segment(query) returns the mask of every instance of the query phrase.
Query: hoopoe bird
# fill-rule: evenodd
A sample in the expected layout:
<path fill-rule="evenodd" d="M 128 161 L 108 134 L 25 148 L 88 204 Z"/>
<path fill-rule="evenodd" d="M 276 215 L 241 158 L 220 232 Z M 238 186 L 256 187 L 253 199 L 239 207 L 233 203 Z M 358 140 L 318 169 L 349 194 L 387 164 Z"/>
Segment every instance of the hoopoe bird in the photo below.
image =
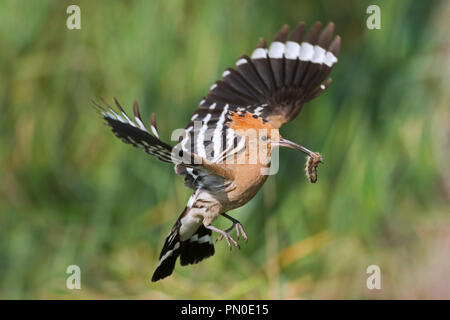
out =
<path fill-rule="evenodd" d="M 321 155 L 282 137 L 279 132 L 280 127 L 297 116 L 305 103 L 324 93 L 332 79 L 325 80 L 337 61 L 341 40 L 339 36 L 334 36 L 334 25 L 331 21 L 323 30 L 320 22 L 315 23 L 305 34 L 305 23 L 301 22 L 289 36 L 288 25 L 284 25 L 268 48 L 265 40 L 261 38 L 251 56 L 243 55 L 237 60 L 235 67 L 226 69 L 222 74 L 222 78 L 211 86 L 207 96 L 202 99 L 187 125 L 180 135 L 177 146 L 172 146 L 160 140 L 154 114 L 150 122 L 150 131 L 145 127 L 136 100 L 133 108 L 134 120 L 129 117 L 115 98 L 116 110 L 103 101 L 104 106 L 94 103 L 116 136 L 162 161 L 174 164 L 176 173 L 184 177 L 185 185 L 193 190 L 193 194 L 165 240 L 152 281 L 157 281 L 172 274 L 178 256 L 182 266 L 196 263 L 215 254 L 211 232 L 219 233 L 217 240 L 225 239 L 229 248 L 240 245 L 230 234 L 235 229 L 237 241 L 241 235 L 246 242 L 247 236 L 240 222 L 226 213 L 242 206 L 254 197 L 269 176 L 263 170 L 269 169 L 274 149 L 281 147 L 296 149 L 307 154 L 306 174 L 312 183 L 317 179 L 316 168 L 322 160 Z M 213 221 L 220 216 L 229 219 L 232 224 L 230 228 L 222 230 L 213 226 Z"/>

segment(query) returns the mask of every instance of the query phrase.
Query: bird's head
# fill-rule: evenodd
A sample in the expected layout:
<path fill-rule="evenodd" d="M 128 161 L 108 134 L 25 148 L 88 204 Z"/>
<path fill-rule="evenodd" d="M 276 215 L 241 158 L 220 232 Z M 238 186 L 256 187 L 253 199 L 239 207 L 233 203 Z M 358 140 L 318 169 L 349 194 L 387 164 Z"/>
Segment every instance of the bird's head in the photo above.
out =
<path fill-rule="evenodd" d="M 282 137 L 277 126 L 273 126 L 270 121 L 266 121 L 261 117 L 248 112 L 229 112 L 229 121 L 228 126 L 240 135 L 246 137 L 248 146 L 258 151 L 260 155 L 266 155 L 269 159 L 273 148 L 282 147 L 286 147 L 300 151 L 315 159 L 319 162 L 322 162 L 322 158 L 319 154 L 312 151 L 301 145 L 286 139 Z M 260 151 L 262 148 L 263 152 Z"/>
<path fill-rule="evenodd" d="M 279 132 L 278 128 L 274 128 L 271 124 L 260 116 L 247 112 L 229 112 L 229 120 L 228 126 L 234 130 L 239 135 L 246 138 L 246 142 L 249 150 L 257 150 L 261 155 L 266 154 L 269 158 L 273 141 L 279 141 Z"/>

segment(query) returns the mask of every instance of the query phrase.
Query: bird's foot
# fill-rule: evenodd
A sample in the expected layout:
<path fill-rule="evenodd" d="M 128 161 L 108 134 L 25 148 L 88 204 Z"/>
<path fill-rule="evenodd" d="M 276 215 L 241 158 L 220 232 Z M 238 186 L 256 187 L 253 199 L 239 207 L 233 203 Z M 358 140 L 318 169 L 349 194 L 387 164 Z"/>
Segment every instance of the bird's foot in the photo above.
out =
<path fill-rule="evenodd" d="M 224 237 L 230 250 L 232 250 L 232 245 L 236 246 L 239 250 L 240 248 L 240 247 L 236 240 L 234 240 L 232 236 L 229 233 L 230 230 L 229 229 L 225 230 L 222 230 L 217 228 L 210 225 L 210 226 L 205 227 L 220 234 L 219 238 L 215 241 L 221 241 Z"/>
<path fill-rule="evenodd" d="M 246 234 L 241 223 L 237 221 L 233 221 L 233 223 L 231 227 L 223 231 L 225 231 L 228 235 L 234 228 L 236 231 L 236 236 L 237 240 L 239 240 L 241 235 L 242 235 L 242 237 L 247 243 L 248 241 L 248 239 Z M 217 239 L 216 241 L 220 241 L 222 240 L 224 236 L 221 234 Z"/>
<path fill-rule="evenodd" d="M 236 231 L 237 240 L 239 240 L 241 235 L 246 242 L 248 242 L 248 239 L 243 227 L 241 223 L 237 220 L 233 218 L 225 213 L 221 214 L 232 222 L 232 226 L 224 231 L 227 233 L 230 233 L 234 228 Z M 222 234 L 216 241 L 221 241 L 223 238 Z"/>

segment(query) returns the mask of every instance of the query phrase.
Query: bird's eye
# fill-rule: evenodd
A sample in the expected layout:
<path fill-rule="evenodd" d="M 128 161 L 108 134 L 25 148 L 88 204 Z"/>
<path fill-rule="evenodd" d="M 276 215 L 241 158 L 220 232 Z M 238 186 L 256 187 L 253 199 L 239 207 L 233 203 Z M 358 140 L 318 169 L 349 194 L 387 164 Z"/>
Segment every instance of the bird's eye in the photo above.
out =
<path fill-rule="evenodd" d="M 262 136 L 261 137 L 262 142 L 263 141 L 267 141 L 267 137 L 268 136 L 264 135 Z"/>

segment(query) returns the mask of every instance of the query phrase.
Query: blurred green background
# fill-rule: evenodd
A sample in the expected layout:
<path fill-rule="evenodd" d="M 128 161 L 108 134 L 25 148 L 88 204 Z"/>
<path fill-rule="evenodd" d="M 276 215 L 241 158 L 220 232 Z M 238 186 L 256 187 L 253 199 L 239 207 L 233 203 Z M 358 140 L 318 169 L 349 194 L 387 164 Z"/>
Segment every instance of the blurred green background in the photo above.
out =
<path fill-rule="evenodd" d="M 449 38 L 450 2 L 446 1 L 175 1 L 34 1 L 0 1 L 0 298 L 56 299 L 105 298 L 160 299 L 217 299 L 450 298 L 450 151 Z M 339 62 L 331 73 L 333 83 L 322 97 L 309 103 L 295 121 L 282 128 L 282 135 L 323 154 L 325 162 L 319 169 L 319 182 L 311 185 L 304 176 L 304 156 L 291 150 L 281 150 L 280 173 L 270 178 L 256 198 L 231 214 L 243 223 L 250 242 L 229 253 L 223 242 L 216 244 L 216 255 L 195 266 L 177 267 L 173 276 L 157 283 L 150 282 L 164 239 L 191 194 L 171 167 L 116 139 L 91 107 L 90 99 L 111 101 L 115 95 L 129 111 L 133 100 L 138 99 L 144 119 L 156 112 L 161 138 L 169 142 L 172 129 L 183 127 L 210 85 L 243 53 L 251 53 L 260 35 L 270 41 L 285 22 L 292 26 L 303 20 L 308 23 L 334 21 L 343 41 Z M 81 30 L 66 29 L 66 7 L 74 2 L 81 7 Z M 81 290 L 66 290 L 66 267 L 73 264 L 81 266 Z M 366 289 L 366 267 L 374 264 L 381 267 L 382 290 Z M 368 30 L 366 8 L 375 3 L 381 7 L 381 30 Z M 214 225 L 227 228 L 228 222 L 220 217 Z"/>

